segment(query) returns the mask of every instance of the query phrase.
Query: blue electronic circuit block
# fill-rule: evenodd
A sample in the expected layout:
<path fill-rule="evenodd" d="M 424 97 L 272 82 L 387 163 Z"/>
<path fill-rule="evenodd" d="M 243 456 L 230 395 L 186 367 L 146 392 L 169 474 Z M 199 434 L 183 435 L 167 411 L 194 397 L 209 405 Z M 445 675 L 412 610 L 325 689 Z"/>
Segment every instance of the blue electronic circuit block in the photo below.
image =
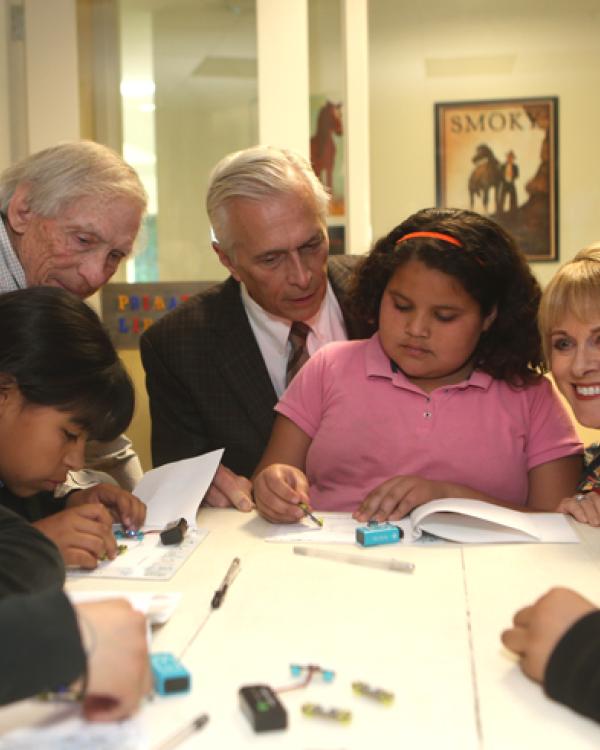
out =
<path fill-rule="evenodd" d="M 150 658 L 155 692 L 161 695 L 170 695 L 185 692 L 189 692 L 191 685 L 191 676 L 189 672 L 173 654 L 165 652 L 151 654 Z"/>
<path fill-rule="evenodd" d="M 363 546 L 372 546 L 396 543 L 400 541 L 403 536 L 403 532 L 401 528 L 395 525 L 388 523 L 381 523 L 370 521 L 366 527 L 358 527 L 355 534 L 357 542 Z"/>
<path fill-rule="evenodd" d="M 131 540 L 142 541 L 144 538 L 144 532 L 140 530 L 132 530 L 114 529 L 114 535 L 115 539 L 120 540 Z"/>

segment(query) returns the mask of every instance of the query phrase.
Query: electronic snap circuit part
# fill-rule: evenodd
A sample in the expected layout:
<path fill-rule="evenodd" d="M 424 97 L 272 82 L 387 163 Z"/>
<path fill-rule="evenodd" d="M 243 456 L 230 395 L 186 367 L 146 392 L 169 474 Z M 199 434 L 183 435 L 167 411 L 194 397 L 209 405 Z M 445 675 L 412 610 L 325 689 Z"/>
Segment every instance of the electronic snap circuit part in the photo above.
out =
<path fill-rule="evenodd" d="M 397 543 L 403 538 L 403 530 L 397 526 L 386 522 L 380 523 L 373 521 L 369 521 L 367 527 L 357 527 L 355 533 L 356 541 L 363 546 L 372 546 Z"/>
<path fill-rule="evenodd" d="M 394 694 L 388 691 L 371 687 L 366 683 L 358 681 L 352 682 L 352 688 L 355 694 L 370 698 L 386 705 L 391 705 L 394 700 Z"/>
<path fill-rule="evenodd" d="M 239 693 L 239 701 L 241 710 L 248 720 L 255 732 L 262 732 L 287 728 L 287 713 L 274 691 L 268 685 L 251 685 L 240 688 Z"/>
<path fill-rule="evenodd" d="M 332 708 L 328 710 L 317 704 L 307 703 L 302 705 L 301 709 L 303 714 L 308 717 L 316 717 L 336 721 L 340 723 L 350 723 L 352 718 L 352 712 L 345 710 Z"/>
<path fill-rule="evenodd" d="M 168 524 L 165 527 L 160 533 L 160 539 L 163 545 L 171 545 L 181 543 L 188 529 L 188 525 L 185 518 L 179 518 L 179 519 Z"/>
<path fill-rule="evenodd" d="M 150 659 L 155 692 L 161 695 L 170 695 L 189 691 L 191 684 L 191 676 L 189 672 L 177 658 L 173 654 L 166 652 L 151 654 Z"/>
<path fill-rule="evenodd" d="M 120 540 L 133 540 L 142 541 L 145 535 L 143 531 L 139 530 L 126 530 L 118 529 L 114 531 L 115 539 Z"/>

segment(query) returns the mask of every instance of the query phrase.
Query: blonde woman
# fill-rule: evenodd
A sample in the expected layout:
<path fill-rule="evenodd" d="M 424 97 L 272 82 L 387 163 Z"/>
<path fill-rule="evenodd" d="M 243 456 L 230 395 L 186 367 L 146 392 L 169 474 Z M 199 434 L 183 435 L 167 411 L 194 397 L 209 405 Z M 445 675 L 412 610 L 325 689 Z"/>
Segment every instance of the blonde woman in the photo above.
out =
<path fill-rule="evenodd" d="M 578 422 L 583 426 L 600 429 L 600 242 L 578 253 L 575 258 L 560 268 L 543 293 L 539 313 L 539 321 L 546 357 L 557 386 L 569 403 Z M 580 522 L 600 527 L 600 445 L 594 444 L 587 449 L 585 467 L 575 495 L 562 501 L 556 510 L 573 515 Z"/>

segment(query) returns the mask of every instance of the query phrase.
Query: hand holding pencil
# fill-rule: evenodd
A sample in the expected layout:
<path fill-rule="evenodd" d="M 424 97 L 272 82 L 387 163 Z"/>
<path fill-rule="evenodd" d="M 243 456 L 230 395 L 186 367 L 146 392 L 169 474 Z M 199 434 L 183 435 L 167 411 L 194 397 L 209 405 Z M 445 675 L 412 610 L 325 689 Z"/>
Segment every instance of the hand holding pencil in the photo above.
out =
<path fill-rule="evenodd" d="M 309 488 L 307 479 L 304 473 L 296 467 L 284 464 L 271 464 L 261 471 L 255 478 L 253 484 L 253 494 L 258 512 L 265 518 L 274 523 L 297 523 L 308 513 L 312 514 L 309 497 Z"/>

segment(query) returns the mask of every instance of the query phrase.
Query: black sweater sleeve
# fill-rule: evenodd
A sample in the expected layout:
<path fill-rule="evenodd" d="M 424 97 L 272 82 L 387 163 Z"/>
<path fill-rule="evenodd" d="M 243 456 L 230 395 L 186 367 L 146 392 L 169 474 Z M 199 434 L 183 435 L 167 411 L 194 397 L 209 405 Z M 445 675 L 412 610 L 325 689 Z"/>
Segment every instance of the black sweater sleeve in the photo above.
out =
<path fill-rule="evenodd" d="M 29 593 L 51 588 L 56 589 L 62 587 L 65 575 L 63 561 L 57 548 L 50 540 L 22 518 L 0 505 L 0 598 L 12 593 Z"/>
<path fill-rule="evenodd" d="M 4 507 L 21 516 L 31 522 L 35 522 L 61 511 L 65 509 L 67 500 L 70 493 L 60 498 L 55 498 L 51 492 L 41 492 L 29 498 L 22 498 L 15 496 L 7 487 L 3 486 L 0 489 L 0 502 Z"/>
<path fill-rule="evenodd" d="M 583 617 L 568 630 L 559 642 L 551 655 L 545 672 L 544 685 L 547 694 L 552 698 L 595 720 L 600 721 L 600 609 Z"/>
<path fill-rule="evenodd" d="M 76 615 L 67 597 L 59 590 L 49 590 L 35 594 L 19 594 L 8 597 L 0 601 L 0 668 L 2 676 L 0 683 L 0 704 L 16 701 L 49 690 L 70 684 L 83 674 L 87 662 L 80 638 Z"/>

